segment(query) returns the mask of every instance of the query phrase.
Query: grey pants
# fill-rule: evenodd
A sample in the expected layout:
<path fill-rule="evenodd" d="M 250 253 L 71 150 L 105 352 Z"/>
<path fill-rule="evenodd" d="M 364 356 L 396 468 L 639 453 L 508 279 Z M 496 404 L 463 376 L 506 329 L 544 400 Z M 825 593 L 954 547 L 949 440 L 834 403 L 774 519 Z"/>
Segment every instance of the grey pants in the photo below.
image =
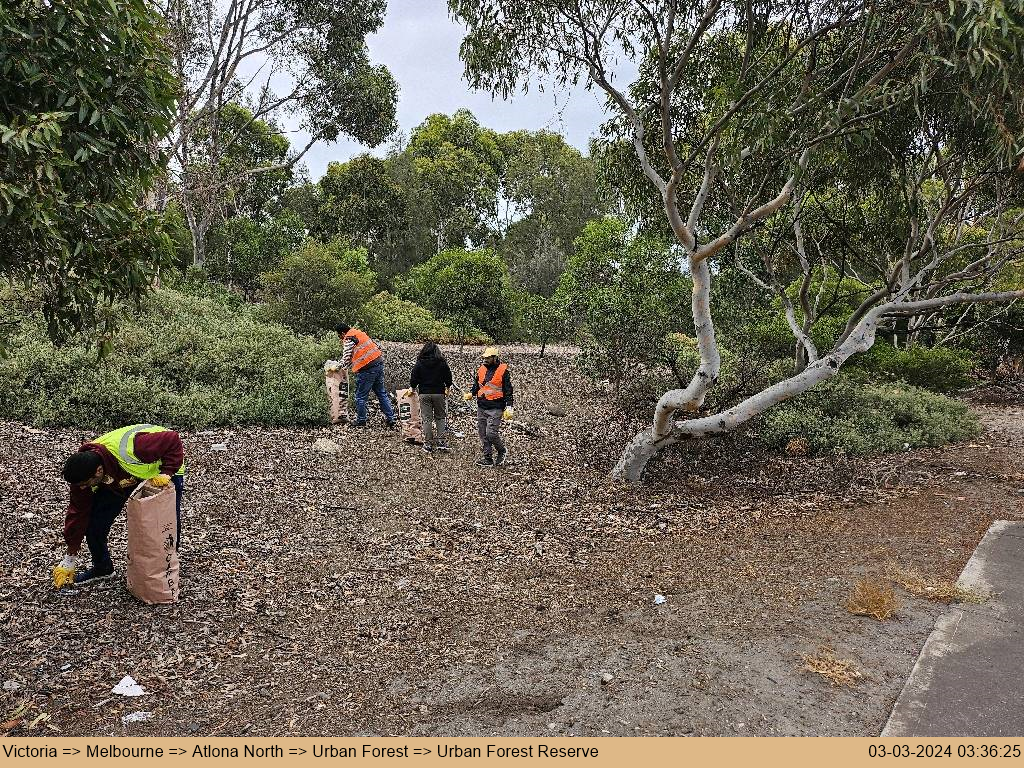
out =
<path fill-rule="evenodd" d="M 444 394 L 419 394 L 419 403 L 424 445 L 431 446 L 444 442 L 446 435 L 446 403 Z"/>
<path fill-rule="evenodd" d="M 478 431 L 484 457 L 492 457 L 492 450 L 496 450 L 500 453 L 504 453 L 506 449 L 503 441 L 500 436 L 499 428 L 502 422 L 503 408 L 492 409 L 478 408 Z"/>

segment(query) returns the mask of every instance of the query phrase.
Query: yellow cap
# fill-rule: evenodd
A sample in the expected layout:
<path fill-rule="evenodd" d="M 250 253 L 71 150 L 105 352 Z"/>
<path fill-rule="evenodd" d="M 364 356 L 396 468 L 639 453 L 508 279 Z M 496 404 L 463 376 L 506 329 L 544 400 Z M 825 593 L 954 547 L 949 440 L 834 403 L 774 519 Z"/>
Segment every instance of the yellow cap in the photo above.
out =
<path fill-rule="evenodd" d="M 499 350 L 495 347 L 491 346 L 484 349 L 483 353 L 481 355 L 482 358 L 495 357 L 500 357 Z"/>

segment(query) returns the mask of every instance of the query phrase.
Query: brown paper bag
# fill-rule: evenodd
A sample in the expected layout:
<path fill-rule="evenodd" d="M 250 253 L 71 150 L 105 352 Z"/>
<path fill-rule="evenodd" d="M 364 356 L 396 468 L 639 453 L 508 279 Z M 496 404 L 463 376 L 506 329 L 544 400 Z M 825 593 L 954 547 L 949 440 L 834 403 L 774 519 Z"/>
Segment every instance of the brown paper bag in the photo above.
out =
<path fill-rule="evenodd" d="M 179 562 L 177 552 L 176 488 L 172 483 L 158 490 L 141 482 L 129 497 L 126 506 L 128 558 L 126 578 L 129 591 L 145 604 L 163 604 L 177 602 L 179 591 Z"/>
<path fill-rule="evenodd" d="M 326 385 L 330 406 L 330 415 L 332 424 L 337 424 L 347 415 L 344 400 L 341 393 L 341 386 L 344 379 L 344 373 L 341 371 L 325 371 Z"/>
<path fill-rule="evenodd" d="M 417 393 L 411 389 L 401 389 L 396 392 L 398 411 L 398 417 L 401 422 L 403 438 L 408 442 L 421 443 L 423 439 L 421 419 Z"/>
<path fill-rule="evenodd" d="M 331 424 L 346 423 L 349 419 L 353 405 L 352 400 L 353 390 L 351 384 L 351 375 L 344 369 L 336 368 L 336 361 L 327 361 L 324 367 L 326 386 L 330 406 Z"/>

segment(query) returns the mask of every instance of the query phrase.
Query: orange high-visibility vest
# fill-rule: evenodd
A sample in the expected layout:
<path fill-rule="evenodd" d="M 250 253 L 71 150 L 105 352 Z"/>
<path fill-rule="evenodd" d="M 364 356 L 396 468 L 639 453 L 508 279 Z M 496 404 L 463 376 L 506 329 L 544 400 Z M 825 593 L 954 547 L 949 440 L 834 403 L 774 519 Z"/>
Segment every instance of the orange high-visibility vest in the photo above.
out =
<path fill-rule="evenodd" d="M 356 373 L 371 363 L 379 359 L 383 355 L 378 346 L 371 340 L 367 334 L 357 329 L 352 328 L 345 335 L 345 339 L 351 338 L 355 340 L 355 347 L 353 348 L 351 360 L 351 370 Z"/>
<path fill-rule="evenodd" d="M 478 396 L 488 400 L 497 400 L 504 397 L 503 388 L 503 380 L 507 365 L 501 362 L 496 368 L 493 375 L 489 381 L 486 380 L 488 370 L 485 365 L 481 365 L 478 370 Z"/>

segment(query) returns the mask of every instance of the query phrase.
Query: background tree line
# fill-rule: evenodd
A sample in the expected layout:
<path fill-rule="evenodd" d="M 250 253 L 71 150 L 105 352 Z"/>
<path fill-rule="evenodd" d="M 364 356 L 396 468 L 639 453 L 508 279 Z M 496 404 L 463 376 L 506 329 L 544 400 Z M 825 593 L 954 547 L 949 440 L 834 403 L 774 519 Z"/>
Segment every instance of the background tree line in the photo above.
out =
<path fill-rule="evenodd" d="M 721 0 L 546 3 L 544 13 L 514 0 L 450 0 L 451 11 L 468 29 L 463 51 L 470 83 L 504 96 L 538 73 L 564 85 L 586 81 L 607 95 L 610 116 L 584 154 L 551 131 L 494 132 L 467 111 L 429 115 L 407 136 L 395 134 L 395 79 L 369 59 L 364 39 L 383 23 L 384 0 L 336 4 L 287 0 L 15 1 L 0 7 L 0 131 L 3 330 L 13 339 L 6 412 L 34 413 L 19 392 L 44 383 L 42 357 L 72 361 L 37 338 L 40 320 L 52 340 L 85 348 L 126 343 L 116 323 L 147 325 L 147 313 L 173 306 L 168 290 L 210 309 L 210 339 L 220 339 L 235 312 L 282 349 L 286 337 L 307 350 L 338 321 L 355 321 L 380 338 L 399 341 L 570 340 L 580 345 L 582 367 L 632 415 L 651 420 L 623 458 L 620 474 L 635 478 L 661 446 L 736 428 L 756 417 L 764 439 L 783 445 L 800 436 L 815 451 L 940 443 L 970 431 L 948 401 L 910 387 L 952 392 L 1020 352 L 1024 196 L 1019 83 L 1024 55 L 1024 0 L 946 5 L 928 2 L 818 4 L 809 0 L 734 6 Z M 345 135 L 380 150 L 330 164 L 322 179 L 310 179 L 302 161 L 312 144 Z M 294 409 L 255 401 L 251 412 L 285 424 Z M 610 70 L 622 54 L 637 67 L 634 81 L 620 85 Z M 304 146 L 292 146 L 284 122 L 310 135 Z M 212 370 L 233 375 L 213 351 Z M 208 344 L 188 333 L 194 352 Z"/>

